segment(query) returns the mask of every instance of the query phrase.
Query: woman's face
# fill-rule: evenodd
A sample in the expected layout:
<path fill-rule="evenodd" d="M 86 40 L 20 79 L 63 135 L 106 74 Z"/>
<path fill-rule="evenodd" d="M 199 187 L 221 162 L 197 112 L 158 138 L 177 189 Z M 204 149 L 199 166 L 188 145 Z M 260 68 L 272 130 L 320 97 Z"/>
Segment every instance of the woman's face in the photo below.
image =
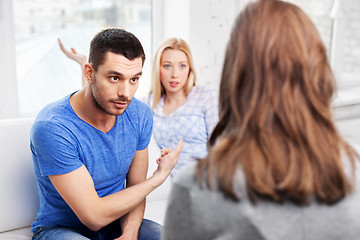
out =
<path fill-rule="evenodd" d="M 190 69 L 187 56 L 185 53 L 179 50 L 167 49 L 162 54 L 160 62 L 160 80 L 167 94 L 172 93 L 178 92 L 183 90 L 183 88 L 187 81 Z"/>

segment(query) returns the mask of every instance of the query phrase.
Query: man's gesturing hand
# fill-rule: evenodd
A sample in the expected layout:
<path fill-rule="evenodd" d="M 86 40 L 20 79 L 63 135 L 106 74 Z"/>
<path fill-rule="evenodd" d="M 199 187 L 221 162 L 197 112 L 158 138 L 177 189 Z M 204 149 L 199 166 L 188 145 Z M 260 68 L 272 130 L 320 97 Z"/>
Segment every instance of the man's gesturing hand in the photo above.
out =
<path fill-rule="evenodd" d="M 158 174 L 164 177 L 164 181 L 168 175 L 169 175 L 176 164 L 179 158 L 183 145 L 183 141 L 181 140 L 178 144 L 173 151 L 171 149 L 167 148 L 162 150 L 161 153 L 161 157 L 156 160 L 158 167 L 156 171 L 155 170 L 154 175 L 158 175 Z"/>

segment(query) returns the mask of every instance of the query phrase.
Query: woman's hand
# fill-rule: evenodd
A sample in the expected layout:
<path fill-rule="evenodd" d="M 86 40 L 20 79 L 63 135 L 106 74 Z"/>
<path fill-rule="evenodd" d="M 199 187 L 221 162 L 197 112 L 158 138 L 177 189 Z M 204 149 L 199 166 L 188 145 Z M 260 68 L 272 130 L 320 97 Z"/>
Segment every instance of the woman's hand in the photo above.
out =
<path fill-rule="evenodd" d="M 70 59 L 71 59 L 80 64 L 80 65 L 83 69 L 83 65 L 87 62 L 87 57 L 84 55 L 77 52 L 76 51 L 74 48 L 71 48 L 71 51 L 68 51 L 64 46 L 59 37 L 58 40 L 58 41 L 60 48 L 65 55 Z"/>
<path fill-rule="evenodd" d="M 61 38 L 58 38 L 58 42 L 61 50 L 69 59 L 73 60 L 78 63 L 81 67 L 82 78 L 82 82 L 81 83 L 83 88 L 86 84 L 86 80 L 85 76 L 83 72 L 84 68 L 84 66 L 87 62 L 87 57 L 84 55 L 77 52 L 76 51 L 74 48 L 71 48 L 71 51 L 66 50 L 63 44 L 60 39 Z"/>

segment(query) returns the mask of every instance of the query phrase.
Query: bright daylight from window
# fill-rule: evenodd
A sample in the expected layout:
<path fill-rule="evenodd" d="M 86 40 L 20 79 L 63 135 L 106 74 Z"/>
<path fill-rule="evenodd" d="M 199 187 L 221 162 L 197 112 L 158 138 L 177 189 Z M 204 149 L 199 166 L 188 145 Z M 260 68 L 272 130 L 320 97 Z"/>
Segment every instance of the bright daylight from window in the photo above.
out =
<path fill-rule="evenodd" d="M 89 44 L 94 34 L 107 27 L 121 27 L 135 34 L 142 43 L 147 56 L 143 72 L 144 72 L 138 92 L 143 95 L 147 92 L 150 85 L 150 66 L 151 56 L 151 0 L 23 0 L 13 0 L 13 7 L 16 47 L 16 68 L 19 102 L 19 110 L 21 115 L 34 115 L 45 105 L 81 88 L 81 74 L 79 65 L 68 59 L 59 49 L 57 38 L 60 37 L 66 48 L 74 47 L 77 51 L 88 55 Z"/>
<path fill-rule="evenodd" d="M 352 118 L 359 115 L 360 111 L 359 105 L 360 103 L 360 13 L 360 0 L 319 0 L 315 1 L 311 0 L 287 0 L 302 8 L 313 20 L 328 50 L 328 54 L 330 62 L 336 78 L 338 91 L 334 98 L 333 105 L 335 109 L 335 116 L 337 119 Z"/>

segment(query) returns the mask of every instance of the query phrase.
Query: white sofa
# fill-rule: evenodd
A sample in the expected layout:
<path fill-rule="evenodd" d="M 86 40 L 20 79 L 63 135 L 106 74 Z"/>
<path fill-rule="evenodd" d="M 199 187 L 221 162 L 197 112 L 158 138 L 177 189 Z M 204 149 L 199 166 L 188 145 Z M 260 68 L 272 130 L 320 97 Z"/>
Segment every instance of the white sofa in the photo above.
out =
<path fill-rule="evenodd" d="M 23 118 L 21 119 L 16 119 L 0 120 L 0 157 L 1 161 L 0 176 L 0 189 L 1 193 L 0 202 L 0 240 L 29 240 L 32 236 L 30 227 L 36 215 L 39 205 L 39 200 L 36 182 L 33 172 L 32 161 L 29 143 L 29 134 L 34 118 Z M 163 224 L 166 205 L 166 200 L 171 186 L 169 178 L 164 183 L 147 197 L 147 201 L 145 213 L 145 218 L 147 218 Z M 156 166 L 155 159 L 159 156 L 160 150 L 152 138 L 149 148 L 149 168 L 148 175 L 151 175 L 155 170 Z"/>

